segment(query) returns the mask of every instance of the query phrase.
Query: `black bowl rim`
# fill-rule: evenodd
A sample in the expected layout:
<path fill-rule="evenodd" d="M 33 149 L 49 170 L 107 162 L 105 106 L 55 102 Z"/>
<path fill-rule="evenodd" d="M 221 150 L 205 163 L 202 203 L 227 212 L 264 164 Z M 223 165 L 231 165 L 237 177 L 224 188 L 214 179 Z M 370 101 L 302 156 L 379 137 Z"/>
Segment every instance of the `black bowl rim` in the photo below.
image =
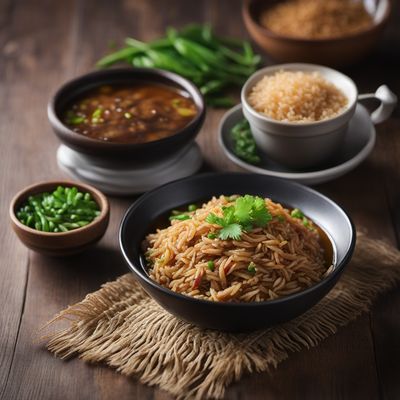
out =
<path fill-rule="evenodd" d="M 373 23 L 372 26 L 367 29 L 341 37 L 327 38 L 314 38 L 316 39 L 299 38 L 276 33 L 260 24 L 258 18 L 254 16 L 250 9 L 252 5 L 261 0 L 244 0 L 242 8 L 242 13 L 250 19 L 264 35 L 274 39 L 280 39 L 297 44 L 325 44 L 342 43 L 348 40 L 356 39 L 381 29 L 385 26 L 392 12 L 392 5 L 390 0 L 388 0 L 388 5 L 382 20 L 377 23 Z"/>
<path fill-rule="evenodd" d="M 76 77 L 69 80 L 64 83 L 57 89 L 48 102 L 47 109 L 48 118 L 52 127 L 63 135 L 79 142 L 83 148 L 85 145 L 112 150 L 121 149 L 125 150 L 130 149 L 141 150 L 176 140 L 190 132 L 205 119 L 206 108 L 205 101 L 200 91 L 194 83 L 180 75 L 170 71 L 154 68 L 144 68 L 132 67 L 130 68 L 116 68 L 96 70 Z M 137 79 L 142 74 L 160 76 L 174 83 L 189 93 L 190 97 L 196 105 L 197 109 L 197 115 L 186 125 L 182 129 L 167 137 L 153 141 L 142 143 L 123 143 L 107 142 L 99 140 L 79 134 L 70 129 L 61 121 L 56 112 L 56 104 L 63 95 L 74 87 L 78 83 L 87 79 L 98 78 L 98 86 L 103 81 L 119 74 L 132 74 L 132 80 Z M 151 78 L 147 81 L 151 82 Z"/>
<path fill-rule="evenodd" d="M 130 206 L 125 213 L 121 221 L 119 231 L 119 242 L 120 248 L 126 262 L 133 273 L 138 276 L 155 289 L 160 290 L 166 294 L 177 298 L 191 302 L 211 305 L 217 307 L 260 307 L 271 306 L 291 301 L 295 301 L 305 295 L 310 293 L 327 284 L 331 281 L 340 276 L 344 268 L 348 263 L 353 253 L 356 242 L 356 230 L 352 220 L 346 211 L 332 200 L 315 190 L 301 184 L 273 177 L 269 177 L 259 174 L 231 172 L 223 172 L 221 173 L 205 173 L 177 180 L 167 183 L 152 190 L 143 195 Z M 290 186 L 294 186 L 320 197 L 338 209 L 347 220 L 351 231 L 351 241 L 348 249 L 341 262 L 337 264 L 331 273 L 316 284 L 302 291 L 283 297 L 277 299 L 258 302 L 242 302 L 236 303 L 226 302 L 213 302 L 209 300 L 205 300 L 177 293 L 160 285 L 154 281 L 143 271 L 141 267 L 136 267 L 127 254 L 125 250 L 123 235 L 126 224 L 131 214 L 151 197 L 157 191 L 167 186 L 191 180 L 206 179 L 217 175 L 222 176 L 245 176 L 250 177 L 259 176 L 269 180 L 280 182 L 284 182 Z"/>

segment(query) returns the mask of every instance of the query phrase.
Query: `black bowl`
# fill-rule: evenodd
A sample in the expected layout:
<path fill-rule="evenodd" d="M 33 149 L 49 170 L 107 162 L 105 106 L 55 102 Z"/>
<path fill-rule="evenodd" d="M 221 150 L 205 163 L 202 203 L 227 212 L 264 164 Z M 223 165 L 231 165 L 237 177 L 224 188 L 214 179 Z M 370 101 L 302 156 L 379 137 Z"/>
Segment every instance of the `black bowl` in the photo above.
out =
<path fill-rule="evenodd" d="M 79 152 L 97 156 L 106 157 L 116 160 L 129 158 L 128 159 L 139 163 L 157 161 L 163 158 L 170 157 L 175 153 L 179 152 L 193 140 L 199 131 L 204 121 L 206 109 L 203 97 L 195 85 L 183 77 L 171 72 L 163 70 L 146 68 L 125 68 L 119 69 L 100 70 L 83 75 L 64 84 L 54 95 L 48 103 L 48 118 L 55 133 L 65 145 Z M 171 136 L 155 141 L 137 144 L 126 144 L 106 142 L 84 136 L 75 132 L 62 123 L 60 117 L 72 100 L 89 90 L 105 84 L 130 84 L 139 82 L 161 84 L 187 92 L 196 105 L 198 112 L 195 118 L 185 127 Z"/>
<path fill-rule="evenodd" d="M 229 331 L 249 331 L 267 327 L 295 318 L 309 309 L 324 297 L 336 283 L 352 255 L 356 239 L 355 229 L 348 215 L 335 203 L 321 194 L 307 187 L 286 181 L 257 174 L 217 173 L 199 175 L 169 183 L 142 196 L 128 209 L 121 223 L 119 236 L 120 246 L 125 259 L 133 273 L 146 292 L 164 308 L 179 318 L 201 327 Z M 151 280 L 142 267 L 141 258 L 141 242 L 149 231 L 154 229 L 154 222 L 171 210 L 181 206 L 211 198 L 211 196 L 239 194 L 249 194 L 268 197 L 289 207 L 299 208 L 322 228 L 330 239 L 334 249 L 334 271 L 315 285 L 301 292 L 279 299 L 255 303 L 219 303 L 205 300 L 201 300 L 175 293 Z"/>

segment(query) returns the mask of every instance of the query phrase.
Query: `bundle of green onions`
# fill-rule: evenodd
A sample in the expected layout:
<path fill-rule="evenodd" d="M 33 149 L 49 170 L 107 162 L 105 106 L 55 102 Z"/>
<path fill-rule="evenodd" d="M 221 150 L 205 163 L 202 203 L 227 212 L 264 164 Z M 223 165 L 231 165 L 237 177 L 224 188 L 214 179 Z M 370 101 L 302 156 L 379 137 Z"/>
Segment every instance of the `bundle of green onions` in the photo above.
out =
<path fill-rule="evenodd" d="M 209 25 L 190 25 L 179 31 L 173 28 L 167 28 L 166 37 L 146 43 L 130 38 L 125 38 L 125 47 L 104 57 L 96 63 L 98 67 L 107 67 L 121 61 L 137 67 L 145 67 L 165 69 L 179 74 L 187 78 L 196 84 L 205 98 L 208 105 L 219 107 L 230 107 L 235 102 L 224 94 L 228 88 L 236 86 L 240 87 L 255 70 L 260 62 L 260 56 L 254 54 L 249 42 L 241 40 L 216 36 Z"/>

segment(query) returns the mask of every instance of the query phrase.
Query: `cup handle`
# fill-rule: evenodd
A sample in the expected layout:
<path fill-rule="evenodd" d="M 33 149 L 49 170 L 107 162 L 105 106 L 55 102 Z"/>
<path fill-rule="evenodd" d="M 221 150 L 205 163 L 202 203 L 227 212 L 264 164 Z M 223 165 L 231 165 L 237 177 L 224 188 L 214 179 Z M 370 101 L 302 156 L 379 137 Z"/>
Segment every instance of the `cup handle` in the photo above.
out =
<path fill-rule="evenodd" d="M 392 113 L 397 104 L 397 96 L 389 89 L 387 85 L 382 85 L 377 89 L 375 93 L 363 94 L 359 95 L 358 98 L 359 101 L 373 98 L 378 99 L 381 103 L 379 107 L 371 113 L 371 120 L 375 125 L 380 123 L 388 119 Z"/>

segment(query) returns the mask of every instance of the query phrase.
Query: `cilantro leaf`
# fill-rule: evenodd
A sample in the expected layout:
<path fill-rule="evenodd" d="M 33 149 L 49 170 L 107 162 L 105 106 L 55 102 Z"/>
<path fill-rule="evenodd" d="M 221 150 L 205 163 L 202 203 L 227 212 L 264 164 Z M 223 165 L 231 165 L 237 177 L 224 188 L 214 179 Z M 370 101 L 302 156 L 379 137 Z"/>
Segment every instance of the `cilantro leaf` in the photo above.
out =
<path fill-rule="evenodd" d="M 231 224 L 235 222 L 235 208 L 234 206 L 231 206 L 227 207 L 223 207 L 223 211 L 224 219 L 223 217 L 224 223 L 225 224 L 220 226 L 226 226 Z"/>
<path fill-rule="evenodd" d="M 211 213 L 207 216 L 206 221 L 207 222 L 211 224 L 215 224 L 217 225 L 224 226 L 225 224 L 225 222 L 223 218 L 219 217 L 212 213 Z"/>
<path fill-rule="evenodd" d="M 245 196 L 237 198 L 235 202 L 235 209 L 234 214 L 238 222 L 242 224 L 243 225 L 249 224 L 251 221 L 251 211 L 253 206 L 254 200 L 253 196 L 245 195 Z"/>
<path fill-rule="evenodd" d="M 268 209 L 266 207 L 265 202 L 262 198 L 258 197 L 256 197 L 254 201 L 252 212 L 252 218 L 254 225 L 255 225 L 259 227 L 264 227 L 269 222 L 272 220 L 272 216 Z"/>
<path fill-rule="evenodd" d="M 260 197 L 256 196 L 253 199 L 253 208 L 255 209 L 259 209 L 266 208 L 265 205 L 265 200 Z"/>
<path fill-rule="evenodd" d="M 226 207 L 222 207 L 223 217 L 219 217 L 212 213 L 207 216 L 206 222 L 218 225 L 222 228 L 218 233 L 218 237 L 223 240 L 229 239 L 239 240 L 243 231 L 250 231 L 254 226 L 263 227 L 272 220 L 272 216 L 267 208 L 264 200 L 261 197 L 246 195 L 236 198 L 234 205 Z"/>
<path fill-rule="evenodd" d="M 237 222 L 241 224 L 245 231 L 250 230 L 255 226 L 259 227 L 263 227 L 272 220 L 272 216 L 266 206 L 264 201 L 261 197 L 255 196 L 246 195 L 238 198 L 235 203 L 235 215 L 237 219 Z"/>
<path fill-rule="evenodd" d="M 219 232 L 219 238 L 223 240 L 231 239 L 236 240 L 240 240 L 240 238 L 242 233 L 242 229 L 240 225 L 236 223 L 234 223 L 226 226 L 222 228 Z"/>

